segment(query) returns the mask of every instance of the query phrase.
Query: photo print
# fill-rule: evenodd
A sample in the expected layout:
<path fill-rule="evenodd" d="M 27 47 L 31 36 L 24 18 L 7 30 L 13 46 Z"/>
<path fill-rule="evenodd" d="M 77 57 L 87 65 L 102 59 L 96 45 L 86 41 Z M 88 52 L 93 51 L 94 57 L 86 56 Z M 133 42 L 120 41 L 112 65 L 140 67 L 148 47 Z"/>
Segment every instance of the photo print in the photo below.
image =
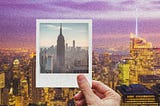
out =
<path fill-rule="evenodd" d="M 60 79 L 60 81 L 64 80 L 69 79 L 76 84 L 76 76 L 79 74 L 84 74 L 87 76 L 91 76 L 91 71 L 92 63 L 91 58 L 92 60 L 92 39 L 91 41 L 92 33 L 92 25 L 91 20 L 65 20 L 67 19 L 60 20 L 56 20 L 38 19 L 37 22 L 36 28 L 37 32 L 36 37 L 37 45 L 36 43 L 37 58 L 36 56 L 37 63 L 36 67 L 37 79 L 38 81 L 38 77 L 48 77 L 45 79 L 49 79 L 51 77 L 55 78 L 56 77 Z M 49 85 L 44 84 L 47 86 Z M 63 85 L 62 82 L 61 85 Z"/>

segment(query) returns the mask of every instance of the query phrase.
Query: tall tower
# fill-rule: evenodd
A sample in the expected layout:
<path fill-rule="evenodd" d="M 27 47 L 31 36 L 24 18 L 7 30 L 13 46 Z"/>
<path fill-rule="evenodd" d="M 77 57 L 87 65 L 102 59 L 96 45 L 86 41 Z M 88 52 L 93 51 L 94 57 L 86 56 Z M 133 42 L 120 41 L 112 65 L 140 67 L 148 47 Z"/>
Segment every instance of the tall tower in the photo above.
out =
<path fill-rule="evenodd" d="M 73 48 L 75 48 L 75 40 L 73 40 Z"/>
<path fill-rule="evenodd" d="M 151 74 L 151 76 L 154 68 L 152 67 L 154 66 L 153 63 L 153 47 L 151 42 L 147 42 L 144 38 L 139 37 L 138 32 L 138 18 L 136 13 L 136 23 L 135 34 L 132 34 L 131 32 L 130 41 L 130 58 L 131 56 L 130 66 L 129 77 L 130 83 L 134 84 L 141 83 L 140 77 L 139 76 L 147 75 Z M 136 12 L 137 14 L 137 10 L 136 8 Z"/>
<path fill-rule="evenodd" d="M 57 62 L 58 70 L 61 69 L 63 69 L 65 64 L 65 42 L 64 37 L 62 33 L 62 24 L 60 24 L 60 33 L 57 40 Z"/>

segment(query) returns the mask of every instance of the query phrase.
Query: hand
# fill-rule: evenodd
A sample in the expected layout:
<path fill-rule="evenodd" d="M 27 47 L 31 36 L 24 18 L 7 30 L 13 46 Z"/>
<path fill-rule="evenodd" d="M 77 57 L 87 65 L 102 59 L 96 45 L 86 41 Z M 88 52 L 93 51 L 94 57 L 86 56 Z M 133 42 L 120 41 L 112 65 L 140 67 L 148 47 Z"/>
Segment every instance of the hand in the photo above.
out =
<path fill-rule="evenodd" d="M 79 87 L 81 91 L 74 96 L 75 102 L 76 100 L 76 105 L 79 106 L 86 106 L 84 105 L 91 106 L 119 106 L 120 104 L 120 102 L 121 98 L 119 94 L 118 94 L 113 90 L 107 86 L 100 82 L 96 81 L 92 81 L 92 89 L 90 86 L 85 76 L 83 75 L 79 75 L 77 78 L 77 80 Z"/>

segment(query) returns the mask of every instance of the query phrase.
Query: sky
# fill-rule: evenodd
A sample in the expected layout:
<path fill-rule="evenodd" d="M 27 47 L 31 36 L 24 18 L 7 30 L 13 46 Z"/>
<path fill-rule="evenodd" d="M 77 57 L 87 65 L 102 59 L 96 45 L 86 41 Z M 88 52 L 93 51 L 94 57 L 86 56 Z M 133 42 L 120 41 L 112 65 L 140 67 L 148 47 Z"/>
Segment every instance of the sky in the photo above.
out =
<path fill-rule="evenodd" d="M 138 16 L 138 36 L 143 37 L 148 41 L 152 42 L 155 47 L 160 47 L 159 41 L 160 35 L 160 0 L 79 0 L 37 0 L 14 0 L 14 2 L 7 0 L 1 0 L 0 3 L 0 47 L 8 47 L 13 48 L 22 47 L 31 48 L 35 48 L 36 40 L 36 19 L 93 19 L 93 48 L 98 48 L 103 47 L 107 48 L 111 47 L 116 49 L 124 47 L 129 47 L 129 42 L 130 32 L 135 33 L 135 17 Z M 138 11 L 136 13 L 136 7 Z"/>
<path fill-rule="evenodd" d="M 63 23 L 62 21 L 62 33 L 64 37 L 65 41 L 65 45 L 67 42 L 68 46 L 73 46 L 73 40 L 75 40 L 75 46 L 78 47 L 88 47 L 89 43 L 88 40 L 89 42 L 89 23 Z M 55 46 L 57 45 L 57 40 L 60 33 L 60 23 L 54 23 L 57 21 L 52 21 L 54 22 L 44 23 L 40 23 L 39 37 L 40 39 L 40 47 L 51 47 L 52 45 Z M 70 22 L 72 21 L 67 21 Z"/>

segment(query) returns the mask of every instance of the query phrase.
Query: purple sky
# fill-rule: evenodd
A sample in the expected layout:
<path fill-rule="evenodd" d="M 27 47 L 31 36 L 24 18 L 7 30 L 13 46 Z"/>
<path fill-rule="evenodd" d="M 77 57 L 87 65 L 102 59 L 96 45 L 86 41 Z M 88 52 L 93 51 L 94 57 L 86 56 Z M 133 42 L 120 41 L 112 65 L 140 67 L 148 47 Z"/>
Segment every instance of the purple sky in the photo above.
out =
<path fill-rule="evenodd" d="M 36 24 L 36 19 L 89 19 L 93 19 L 93 47 L 98 47 L 101 45 L 109 45 L 105 47 L 113 46 L 117 45 L 124 46 L 128 45 L 130 34 L 131 32 L 135 33 L 135 15 L 137 14 L 139 18 L 139 36 L 141 36 L 152 42 L 156 47 L 160 47 L 158 40 L 156 40 L 160 38 L 160 4 L 159 0 L 88 0 L 90 1 L 84 0 L 79 1 L 75 0 L 61 0 L 57 1 L 49 0 L 14 0 L 14 2 L 10 2 L 10 0 L 6 0 L 4 1 L 0 1 L 0 46 L 3 47 L 22 47 L 22 46 L 26 47 L 35 48 Z M 136 14 L 136 8 L 138 8 L 138 12 Z"/>

